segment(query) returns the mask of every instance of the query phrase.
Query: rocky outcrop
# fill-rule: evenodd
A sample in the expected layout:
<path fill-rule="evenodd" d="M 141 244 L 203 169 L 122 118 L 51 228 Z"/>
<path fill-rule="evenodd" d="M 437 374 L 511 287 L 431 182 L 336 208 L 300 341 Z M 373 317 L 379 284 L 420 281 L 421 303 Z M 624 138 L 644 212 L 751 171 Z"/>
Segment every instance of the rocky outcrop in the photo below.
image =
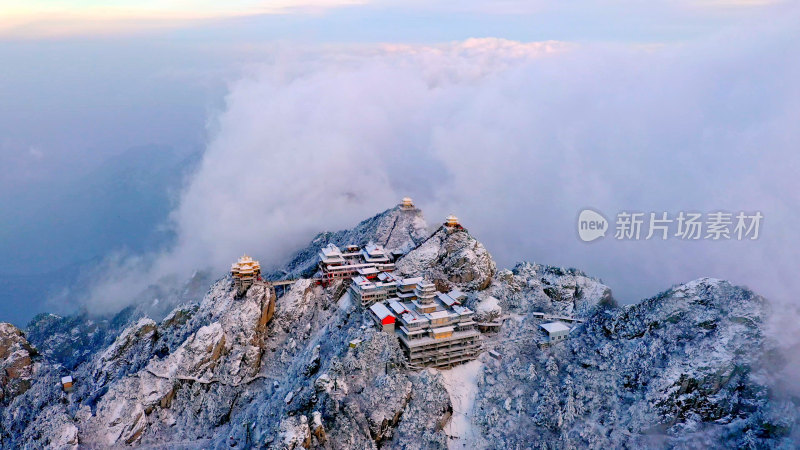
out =
<path fill-rule="evenodd" d="M 310 284 L 303 289 L 302 285 L 294 287 L 279 303 L 274 324 L 282 323 L 270 342 L 278 341 L 276 351 L 266 361 L 269 373 L 277 375 L 255 394 L 248 406 L 237 412 L 231 417 L 231 432 L 226 442 L 238 445 L 264 445 L 268 448 L 295 447 L 309 445 L 313 448 L 372 448 L 383 445 L 394 447 L 407 444 L 397 440 L 402 430 L 413 430 L 423 448 L 444 448 L 446 438 L 438 425 L 451 407 L 439 373 L 415 373 L 405 368 L 405 360 L 396 337 L 365 325 L 366 315 L 360 307 L 352 305 L 347 295 L 335 303 L 324 304 L 328 299 L 328 291 Z"/>
<path fill-rule="evenodd" d="M 264 283 L 255 283 L 243 298 L 237 297 L 230 280 L 225 279 L 214 286 L 198 308 L 202 313 L 192 318 L 206 322 L 187 337 L 180 346 L 163 358 L 148 358 L 146 365 L 132 376 L 121 378 L 98 401 L 96 412 L 85 425 L 86 440 L 102 445 L 132 444 L 140 442 L 146 433 L 158 433 L 181 421 L 190 422 L 212 418 L 211 424 L 228 414 L 229 404 L 237 394 L 236 388 L 253 380 L 259 371 L 265 346 L 266 328 L 275 306 L 275 291 Z M 145 343 L 156 342 L 156 324 L 148 319 L 143 319 L 124 331 L 113 345 L 106 350 L 98 360 L 96 373 L 108 373 L 108 367 L 116 367 L 128 359 L 129 350 L 135 348 L 141 349 Z M 186 403 L 214 403 L 204 410 L 208 417 L 197 416 Z M 178 310 L 165 319 L 163 326 L 181 328 L 177 322 L 185 310 Z M 190 319 L 182 326 L 191 326 Z M 176 401 L 185 403 L 176 408 Z"/>
<path fill-rule="evenodd" d="M 42 355 L 54 364 L 59 364 L 67 370 L 71 371 L 88 362 L 113 343 L 123 330 L 140 319 L 148 317 L 153 319 L 157 322 L 169 314 L 178 305 L 197 305 L 214 280 L 207 272 L 196 272 L 191 278 L 182 283 L 172 280 L 167 280 L 161 285 L 152 285 L 139 295 L 139 302 L 112 315 L 98 317 L 86 311 L 67 316 L 43 313 L 35 316 L 25 330 L 30 342 Z"/>
<path fill-rule="evenodd" d="M 446 227 L 440 227 L 437 231 L 422 243 L 400 259 L 397 263 L 397 270 L 405 276 L 423 276 L 437 284 L 439 290 L 445 291 L 456 287 L 467 290 L 482 290 L 488 287 L 496 271 L 496 265 L 486 248 L 464 229 L 453 230 Z"/>
<path fill-rule="evenodd" d="M 114 342 L 111 346 L 101 353 L 94 365 L 92 377 L 93 387 L 100 389 L 110 381 L 121 377 L 129 373 L 135 372 L 148 363 L 154 352 L 154 347 L 158 337 L 157 330 L 157 325 L 152 319 L 142 318 L 136 323 L 126 328 Z"/>
<path fill-rule="evenodd" d="M 33 358 L 36 354 L 35 350 L 28 342 L 21 331 L 9 323 L 0 323 L 0 404 L 6 403 L 15 397 L 23 393 L 30 387 L 35 371 Z"/>
<path fill-rule="evenodd" d="M 3 323 L 0 327 L 0 409 L 0 448 L 53 448 L 66 449 L 77 448 L 79 443 L 77 426 L 67 410 L 68 396 L 61 388 L 60 377 L 65 374 L 60 366 L 53 366 L 30 345 L 21 331 L 12 325 Z"/>

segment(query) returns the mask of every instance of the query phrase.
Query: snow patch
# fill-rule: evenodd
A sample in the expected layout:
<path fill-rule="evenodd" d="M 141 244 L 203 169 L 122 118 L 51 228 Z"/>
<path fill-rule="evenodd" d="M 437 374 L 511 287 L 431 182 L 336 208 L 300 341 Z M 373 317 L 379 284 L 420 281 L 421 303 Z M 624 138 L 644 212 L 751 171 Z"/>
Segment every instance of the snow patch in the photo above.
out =
<path fill-rule="evenodd" d="M 444 384 L 450 397 L 453 409 L 453 415 L 444 430 L 448 437 L 448 449 L 468 448 L 475 449 L 488 447 L 485 441 L 481 436 L 480 430 L 476 428 L 473 422 L 473 407 L 478 388 L 478 379 L 483 370 L 484 363 L 479 360 L 474 360 L 450 369 L 440 371 L 444 379 Z"/>
<path fill-rule="evenodd" d="M 352 305 L 352 301 L 351 299 L 349 289 L 337 302 L 338 308 L 342 311 L 347 311 Z"/>
<path fill-rule="evenodd" d="M 476 307 L 476 312 L 483 313 L 490 313 L 496 311 L 499 313 L 501 312 L 501 308 L 499 304 L 499 300 L 492 296 L 490 296 L 480 302 Z"/>

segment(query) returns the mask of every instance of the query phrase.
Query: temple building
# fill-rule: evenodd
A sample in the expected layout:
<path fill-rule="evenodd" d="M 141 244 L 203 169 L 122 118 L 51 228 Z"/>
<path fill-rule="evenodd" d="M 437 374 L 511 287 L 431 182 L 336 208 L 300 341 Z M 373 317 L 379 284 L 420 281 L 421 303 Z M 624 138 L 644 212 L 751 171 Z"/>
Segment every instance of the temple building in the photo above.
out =
<path fill-rule="evenodd" d="M 331 243 L 321 249 L 319 253 L 319 271 L 324 284 L 341 279 L 347 279 L 359 276 L 374 278 L 379 272 L 390 272 L 394 270 L 395 266 L 385 249 L 380 245 L 369 242 L 364 248 L 353 245 L 347 247 L 344 253 L 337 246 Z"/>
<path fill-rule="evenodd" d="M 390 259 L 385 250 L 382 246 L 372 243 L 368 243 L 361 251 L 362 256 L 364 261 L 368 263 L 379 264 L 386 264 L 391 262 Z"/>
<path fill-rule="evenodd" d="M 396 283 L 373 282 L 360 275 L 353 278 L 349 289 L 353 300 L 359 303 L 363 306 L 367 306 L 377 302 L 385 300 L 390 295 L 396 292 Z"/>
<path fill-rule="evenodd" d="M 436 291 L 435 286 L 433 283 L 423 280 L 417 284 L 414 290 L 416 300 L 413 300 L 414 305 L 419 312 L 424 313 L 430 313 L 436 311 L 437 306 L 434 300 L 436 296 Z"/>
<path fill-rule="evenodd" d="M 234 285 L 237 290 L 237 295 L 243 295 L 255 281 L 260 279 L 261 270 L 260 269 L 260 263 L 254 260 L 249 256 L 245 254 L 235 263 L 231 267 L 231 275 L 234 281 Z"/>
<path fill-rule="evenodd" d="M 406 211 L 415 209 L 415 207 L 411 198 L 409 197 L 404 197 L 400 205 L 402 210 L 406 210 Z"/>
<path fill-rule="evenodd" d="M 446 220 L 444 224 L 445 226 L 450 227 L 455 227 L 459 226 L 459 222 L 458 218 L 454 215 L 450 214 L 452 215 L 447 216 Z"/>
<path fill-rule="evenodd" d="M 377 325 L 385 332 L 394 332 L 395 330 L 396 317 L 389 311 L 383 303 L 375 303 L 370 308 L 370 312 Z"/>
<path fill-rule="evenodd" d="M 459 219 L 455 215 L 451 215 L 447 216 L 443 225 L 444 229 L 449 233 L 457 231 L 466 231 L 464 227 L 459 223 Z"/>

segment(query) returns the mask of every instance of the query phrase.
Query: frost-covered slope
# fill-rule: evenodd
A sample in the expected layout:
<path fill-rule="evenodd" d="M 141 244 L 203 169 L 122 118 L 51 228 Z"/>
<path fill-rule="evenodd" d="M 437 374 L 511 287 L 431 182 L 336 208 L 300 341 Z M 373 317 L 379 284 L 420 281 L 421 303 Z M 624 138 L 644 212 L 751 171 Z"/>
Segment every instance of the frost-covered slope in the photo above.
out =
<path fill-rule="evenodd" d="M 489 291 L 494 297 L 500 299 L 503 310 L 510 313 L 523 314 L 535 311 L 557 315 L 583 317 L 594 312 L 597 307 L 612 307 L 616 305 L 609 287 L 603 284 L 598 279 L 592 278 L 577 269 L 570 269 L 527 263 L 520 263 L 511 270 L 506 269 L 499 272 L 494 283 Z"/>
<path fill-rule="evenodd" d="M 23 393 L 29 388 L 35 373 L 35 367 L 32 359 L 36 353 L 21 331 L 9 323 L 0 323 L 0 401 L 7 401 Z"/>
<path fill-rule="evenodd" d="M 749 291 L 719 280 L 701 279 L 677 287 L 630 307 L 599 312 L 584 325 L 577 328 L 567 342 L 541 350 L 534 345 L 504 345 L 502 363 L 488 366 L 482 378 L 476 407 L 483 412 L 479 421 L 483 431 L 497 446 L 507 448 L 525 444 L 532 434 L 560 448 L 672 447 L 677 446 L 721 447 L 794 445 L 789 432 L 798 423 L 797 405 L 787 401 L 770 400 L 768 379 L 774 364 L 773 347 L 764 336 L 764 323 L 768 310 L 765 300 Z M 535 322 L 527 317 L 517 327 L 503 331 L 511 337 L 535 332 Z"/>
<path fill-rule="evenodd" d="M 113 342 L 120 333 L 129 325 L 144 317 L 149 317 L 159 320 L 171 312 L 177 305 L 196 303 L 201 300 L 215 279 L 205 272 L 196 272 L 191 278 L 181 283 L 165 280 L 162 284 L 150 286 L 139 295 L 140 302 L 112 315 L 98 317 L 86 311 L 70 316 L 60 316 L 53 314 L 41 314 L 34 317 L 26 328 L 27 338 L 34 347 L 51 361 L 70 370 L 84 363 Z"/>

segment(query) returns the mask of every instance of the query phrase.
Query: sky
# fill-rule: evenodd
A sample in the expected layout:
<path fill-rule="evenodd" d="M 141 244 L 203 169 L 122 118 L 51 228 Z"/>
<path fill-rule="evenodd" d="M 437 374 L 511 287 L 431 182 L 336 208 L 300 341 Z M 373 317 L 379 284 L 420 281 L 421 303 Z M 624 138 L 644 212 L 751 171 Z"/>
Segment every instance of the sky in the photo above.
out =
<path fill-rule="evenodd" d="M 780 0 L 657 0 L 649 2 L 622 0 L 558 2 L 538 0 L 529 1 L 507 0 L 492 2 L 469 0 L 464 1 L 332 0 L 276 1 L 238 0 L 223 2 L 202 0 L 186 1 L 163 0 L 106 2 L 58 0 L 5 0 L 0 7 L 0 36 L 12 39 L 59 39 L 77 36 L 101 37 L 157 34 L 171 36 L 202 36 L 210 39 L 228 41 L 246 36 L 250 39 L 272 39 L 341 41 L 396 40 L 409 41 L 454 40 L 488 36 L 522 40 L 561 39 L 644 41 L 659 41 L 679 39 L 715 32 L 723 27 L 738 24 L 764 12 L 780 10 L 790 3 Z"/>
<path fill-rule="evenodd" d="M 787 304 L 796 304 L 799 244 L 792 225 L 800 221 L 796 116 L 800 113 L 798 7 L 793 2 L 752 0 L 516 2 L 441 1 L 173 2 L 3 1 L 0 6 L 0 198 L 3 220 L 78 184 L 139 146 L 155 145 L 203 155 L 196 169 L 171 196 L 171 210 L 157 226 L 173 231 L 175 241 L 155 247 L 114 245 L 113 239 L 91 249 L 107 261 L 94 267 L 99 280 L 88 292 L 73 292 L 68 301 L 110 313 L 130 303 L 134 293 L 166 276 L 188 277 L 195 269 L 209 268 L 222 274 L 229 263 L 245 250 L 268 264 L 278 264 L 320 231 L 349 227 L 411 195 L 433 223 L 455 212 L 505 268 L 523 260 L 580 268 L 608 283 L 621 303 L 630 303 L 699 276 L 726 278 Z M 593 207 L 610 216 L 621 210 L 662 211 L 760 210 L 765 216 L 761 239 L 751 242 L 579 242 L 574 222 L 580 208 Z M 84 263 L 21 226 L 0 232 L 0 276 Z M 64 227 L 80 227 L 91 221 L 75 216 L 44 231 L 52 240 L 66 235 Z M 50 217 L 51 211 L 33 209 L 24 220 Z M 65 243 L 79 249 L 90 246 L 81 240 Z M 102 217 L 106 209 L 80 213 Z"/>

